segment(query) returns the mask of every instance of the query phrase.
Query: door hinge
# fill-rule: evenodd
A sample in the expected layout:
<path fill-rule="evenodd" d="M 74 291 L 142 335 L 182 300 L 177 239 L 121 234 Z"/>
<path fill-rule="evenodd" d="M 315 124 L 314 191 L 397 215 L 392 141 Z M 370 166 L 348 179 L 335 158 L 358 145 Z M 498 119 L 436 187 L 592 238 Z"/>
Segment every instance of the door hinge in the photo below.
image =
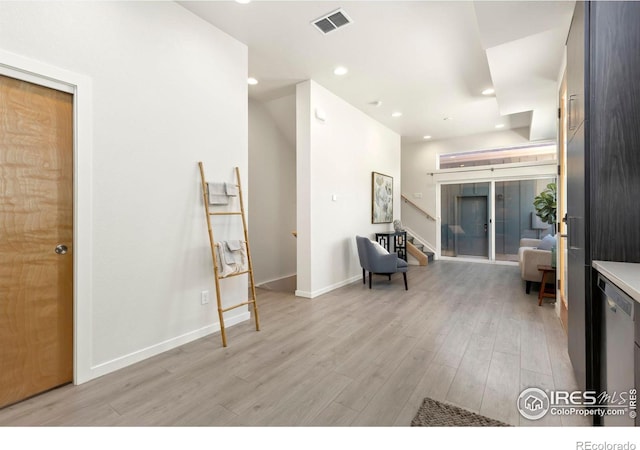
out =
<path fill-rule="evenodd" d="M 557 167 L 557 173 L 560 177 L 561 173 L 561 167 L 559 164 Z"/>
<path fill-rule="evenodd" d="M 561 108 L 558 108 L 558 119 L 561 119 Z"/>

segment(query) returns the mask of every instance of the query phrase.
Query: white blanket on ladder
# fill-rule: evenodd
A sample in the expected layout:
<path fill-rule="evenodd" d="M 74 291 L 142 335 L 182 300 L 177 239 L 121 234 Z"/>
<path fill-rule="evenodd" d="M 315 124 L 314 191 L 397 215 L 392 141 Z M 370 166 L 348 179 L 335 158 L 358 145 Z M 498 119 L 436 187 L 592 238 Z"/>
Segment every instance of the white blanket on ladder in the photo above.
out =
<path fill-rule="evenodd" d="M 229 197 L 234 197 L 238 196 L 238 188 L 236 184 L 230 183 L 212 182 L 208 182 L 208 196 L 210 205 L 227 205 L 229 202 Z"/>
<path fill-rule="evenodd" d="M 222 241 L 215 244 L 216 248 L 216 258 L 218 267 L 219 277 L 225 277 L 237 273 L 248 271 L 248 260 L 247 256 L 246 245 L 243 241 L 237 240 L 231 240 L 229 241 Z"/>

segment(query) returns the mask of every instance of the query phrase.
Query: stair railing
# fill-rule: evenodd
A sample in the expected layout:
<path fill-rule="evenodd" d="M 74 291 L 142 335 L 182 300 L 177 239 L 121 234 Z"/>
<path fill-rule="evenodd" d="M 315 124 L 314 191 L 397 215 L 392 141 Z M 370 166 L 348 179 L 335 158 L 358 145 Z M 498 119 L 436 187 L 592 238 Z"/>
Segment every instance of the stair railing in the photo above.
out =
<path fill-rule="evenodd" d="M 403 194 L 401 194 L 401 198 L 404 202 L 409 204 L 412 206 L 424 215 L 425 215 L 427 219 L 436 222 L 436 219 L 426 211 L 416 204 L 410 200 Z"/>

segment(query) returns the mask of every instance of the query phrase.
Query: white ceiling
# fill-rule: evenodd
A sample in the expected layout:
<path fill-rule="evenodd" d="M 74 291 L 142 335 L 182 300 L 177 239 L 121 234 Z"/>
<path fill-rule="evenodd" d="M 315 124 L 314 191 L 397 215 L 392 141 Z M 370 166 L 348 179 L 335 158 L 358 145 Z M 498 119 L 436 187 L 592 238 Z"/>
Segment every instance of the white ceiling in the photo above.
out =
<path fill-rule="evenodd" d="M 311 78 L 372 117 L 402 135 L 404 142 L 418 141 L 426 134 L 438 139 L 495 131 L 495 124 L 505 124 L 504 129 L 530 127 L 531 140 L 555 138 L 557 85 L 563 58 L 564 47 L 575 1 L 528 2 L 404 1 L 253 1 L 248 4 L 239 4 L 234 1 L 209 1 L 179 2 L 186 8 L 247 45 L 249 49 L 249 74 L 261 82 L 249 87 L 250 97 L 263 101 L 270 100 L 294 93 L 295 84 Z M 354 22 L 325 36 L 309 22 L 341 7 Z M 348 67 L 348 74 L 339 78 L 332 70 L 340 65 Z M 480 91 L 493 86 L 497 92 L 492 96 L 483 96 Z M 402 117 L 391 118 L 392 111 L 402 111 Z M 375 99 L 383 102 L 378 108 L 369 104 Z"/>

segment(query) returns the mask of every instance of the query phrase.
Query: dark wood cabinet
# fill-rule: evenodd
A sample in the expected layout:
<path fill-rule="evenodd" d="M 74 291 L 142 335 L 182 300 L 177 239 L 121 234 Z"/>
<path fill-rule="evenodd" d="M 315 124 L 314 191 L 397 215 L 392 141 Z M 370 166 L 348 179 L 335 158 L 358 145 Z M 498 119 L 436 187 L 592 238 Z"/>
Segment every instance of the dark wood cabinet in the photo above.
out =
<path fill-rule="evenodd" d="M 567 277 L 568 307 L 568 343 L 569 353 L 574 369 L 579 387 L 584 390 L 587 386 L 587 347 L 588 331 L 586 327 L 587 309 L 586 297 L 588 277 L 587 251 L 585 237 L 585 207 L 586 203 L 584 123 L 579 126 L 567 147 L 567 221 L 568 271 Z"/>
<path fill-rule="evenodd" d="M 587 169 L 587 161 L 585 141 L 585 124 L 583 123 L 578 128 L 572 139 L 567 146 L 567 165 L 566 169 L 567 181 L 567 244 L 569 252 L 577 252 L 584 261 L 585 254 L 588 253 L 589 242 L 585 239 L 587 231 L 587 218 L 586 214 L 587 196 L 586 181 Z"/>
<path fill-rule="evenodd" d="M 588 243 L 588 218 L 587 214 L 588 192 L 587 176 L 588 172 L 588 147 L 585 141 L 585 131 L 588 126 L 588 118 L 585 123 L 586 111 L 585 73 L 589 63 L 585 57 L 589 42 L 586 38 L 588 28 L 589 4 L 577 2 L 567 42 L 567 163 L 566 167 L 567 183 L 567 245 L 568 249 L 567 272 L 568 318 L 568 350 L 579 387 L 584 390 L 593 385 L 593 381 L 588 370 L 592 360 L 588 343 L 591 339 L 590 332 L 591 328 L 587 326 L 587 298 L 589 278 L 587 269 L 590 265 Z"/>
<path fill-rule="evenodd" d="M 594 35 L 591 40 L 590 91 L 590 127 L 591 171 L 591 242 L 593 259 L 640 263 L 640 27 L 640 3 L 635 2 L 594 2 L 591 6 L 591 22 Z"/>
<path fill-rule="evenodd" d="M 588 358 L 587 353 L 587 348 L 588 330 L 586 326 L 587 311 L 586 292 L 586 275 L 584 259 L 574 252 L 569 252 L 567 261 L 568 303 L 567 331 L 568 349 L 569 354 L 579 388 L 585 390 L 588 384 L 587 379 Z"/>
<path fill-rule="evenodd" d="M 567 41 L 567 120 L 567 141 L 571 141 L 579 127 L 584 123 L 584 111 L 585 93 L 584 89 L 585 67 L 585 47 L 586 43 L 585 38 L 585 6 L 584 2 L 577 2 L 576 5 L 569 35 Z"/>
<path fill-rule="evenodd" d="M 599 389 L 599 360 L 601 313 L 595 300 L 595 284 L 591 264 L 593 260 L 640 262 L 640 202 L 637 198 L 640 192 L 640 26 L 640 2 L 578 2 L 567 41 L 567 203 L 568 267 L 568 337 L 569 353 L 581 389 Z"/>

